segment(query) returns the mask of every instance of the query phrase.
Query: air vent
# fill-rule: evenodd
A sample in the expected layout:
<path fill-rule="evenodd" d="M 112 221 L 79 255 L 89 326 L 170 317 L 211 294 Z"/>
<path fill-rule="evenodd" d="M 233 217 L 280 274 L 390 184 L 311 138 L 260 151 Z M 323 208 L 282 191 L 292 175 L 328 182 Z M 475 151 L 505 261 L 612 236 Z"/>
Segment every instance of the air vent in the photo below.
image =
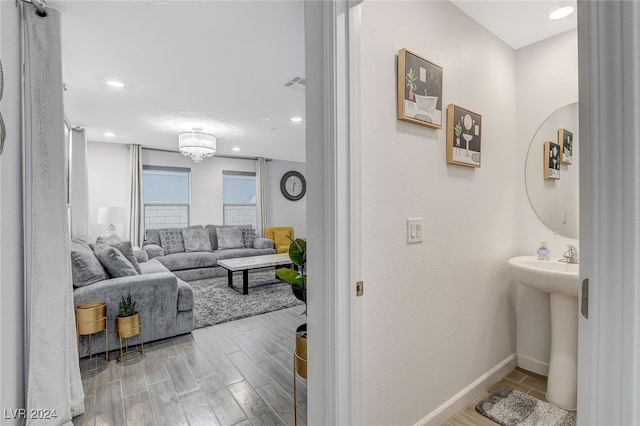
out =
<path fill-rule="evenodd" d="M 289 87 L 295 89 L 303 91 L 305 90 L 306 82 L 306 78 L 297 76 L 285 83 L 285 87 Z"/>

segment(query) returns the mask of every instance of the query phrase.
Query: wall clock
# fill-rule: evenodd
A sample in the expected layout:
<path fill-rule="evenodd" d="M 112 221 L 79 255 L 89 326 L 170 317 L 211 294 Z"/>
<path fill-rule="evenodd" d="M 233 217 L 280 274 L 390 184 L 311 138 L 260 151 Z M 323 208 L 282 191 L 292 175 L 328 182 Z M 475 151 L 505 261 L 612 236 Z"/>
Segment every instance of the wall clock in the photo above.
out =
<path fill-rule="evenodd" d="M 280 183 L 280 188 L 283 196 L 289 200 L 294 201 L 300 200 L 304 196 L 306 192 L 306 181 L 304 177 L 300 172 L 296 171 L 287 171 L 282 177 Z"/>

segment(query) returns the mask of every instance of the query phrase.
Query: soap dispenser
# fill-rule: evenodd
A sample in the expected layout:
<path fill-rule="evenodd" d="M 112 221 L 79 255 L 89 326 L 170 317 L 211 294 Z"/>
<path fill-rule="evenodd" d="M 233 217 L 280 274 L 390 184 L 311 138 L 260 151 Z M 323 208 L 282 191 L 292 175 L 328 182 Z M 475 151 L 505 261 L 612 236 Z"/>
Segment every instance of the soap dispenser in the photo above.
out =
<path fill-rule="evenodd" d="M 543 236 L 541 240 L 540 246 L 537 250 L 538 260 L 549 260 L 550 258 L 550 251 L 547 245 L 546 239 L 547 238 Z"/>

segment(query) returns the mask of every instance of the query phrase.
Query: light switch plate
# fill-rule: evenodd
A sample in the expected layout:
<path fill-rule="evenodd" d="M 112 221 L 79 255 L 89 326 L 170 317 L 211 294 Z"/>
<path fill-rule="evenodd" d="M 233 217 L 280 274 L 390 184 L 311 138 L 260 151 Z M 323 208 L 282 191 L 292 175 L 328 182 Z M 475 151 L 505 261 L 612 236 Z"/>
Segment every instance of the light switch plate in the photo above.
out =
<path fill-rule="evenodd" d="M 407 218 L 407 242 L 410 244 L 423 242 L 423 218 Z"/>

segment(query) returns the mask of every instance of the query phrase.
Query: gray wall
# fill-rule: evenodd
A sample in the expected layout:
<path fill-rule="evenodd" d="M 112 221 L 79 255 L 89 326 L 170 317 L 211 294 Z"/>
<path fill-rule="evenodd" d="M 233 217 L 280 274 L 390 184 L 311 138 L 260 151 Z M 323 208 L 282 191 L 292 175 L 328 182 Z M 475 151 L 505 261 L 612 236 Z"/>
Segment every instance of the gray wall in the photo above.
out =
<path fill-rule="evenodd" d="M 19 26 L 19 13 L 13 2 L 0 1 L 0 52 L 4 73 L 4 93 L 0 106 L 7 131 L 4 151 L 0 159 L 0 340 L 2 347 L 0 351 L 0 408 L 7 409 L 24 408 L 24 396 L 23 303 L 23 264 L 21 160 L 20 83 Z M 2 425 L 19 424 L 16 420 L 3 419 Z"/>
<path fill-rule="evenodd" d="M 306 210 L 307 198 L 306 194 L 300 201 L 291 201 L 286 199 L 282 194 L 280 190 L 280 181 L 285 172 L 293 170 L 298 171 L 306 178 L 306 163 L 274 160 L 267 163 L 267 174 L 268 182 L 267 195 L 268 199 L 267 226 L 292 226 L 296 237 L 307 237 L 306 216 Z"/>

